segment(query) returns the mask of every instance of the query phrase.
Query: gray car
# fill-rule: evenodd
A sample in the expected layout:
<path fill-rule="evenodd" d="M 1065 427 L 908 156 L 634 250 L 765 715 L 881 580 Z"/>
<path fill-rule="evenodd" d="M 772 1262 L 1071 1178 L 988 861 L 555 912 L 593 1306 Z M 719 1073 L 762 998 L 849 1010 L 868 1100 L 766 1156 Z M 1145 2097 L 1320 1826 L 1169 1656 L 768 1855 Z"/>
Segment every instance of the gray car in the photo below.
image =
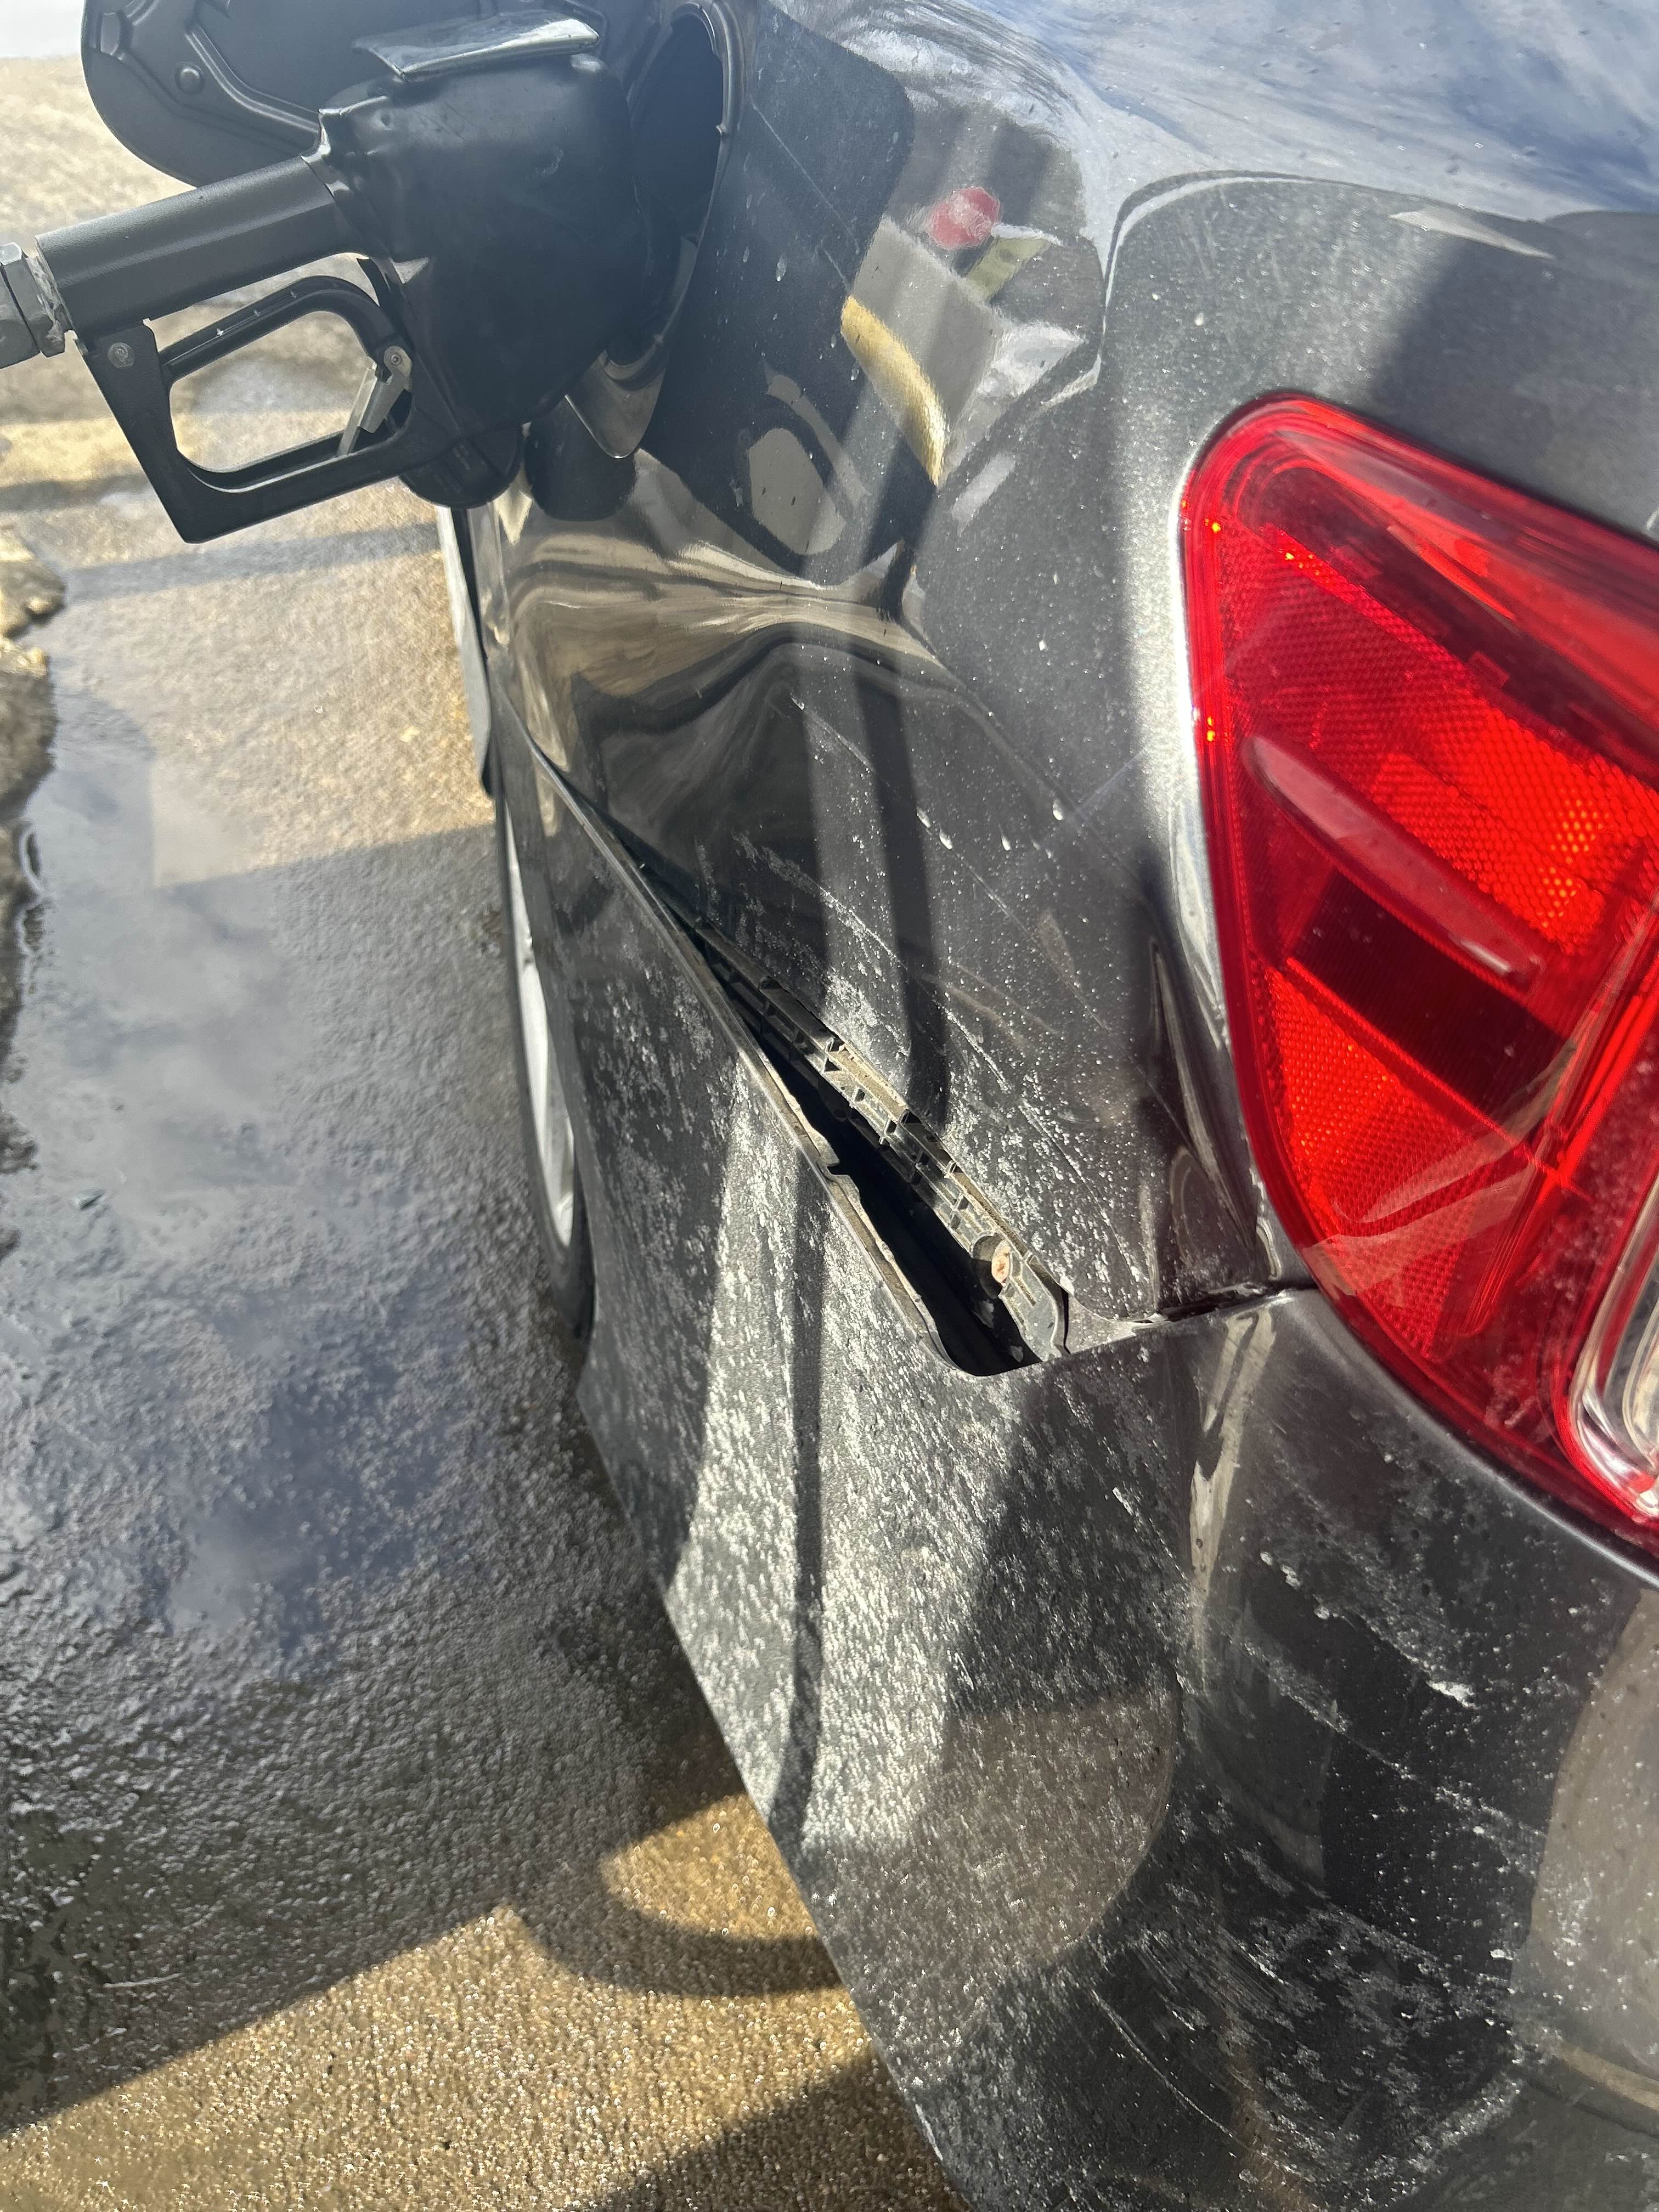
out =
<path fill-rule="evenodd" d="M 85 38 L 93 97 L 134 150 L 204 190 L 0 260 L 0 362 L 76 338 L 182 531 L 201 538 L 395 473 L 437 503 L 482 774 L 494 798 L 531 1182 L 558 1310 L 586 1347 L 580 1402 L 714 1714 L 878 2044 L 957 2187 L 976 2207 L 1446 2208 L 1639 2212 L 1659 2195 L 1659 22 L 1623 0 L 1164 0 L 1162 6 L 660 0 L 446 18 L 453 0 L 292 0 L 283 9 L 93 4 Z M 171 387 L 274 325 L 320 312 L 348 321 L 365 350 L 364 387 L 341 440 L 216 477 L 178 453 Z M 310 276 L 161 349 L 156 317 L 346 251 L 363 277 Z"/>

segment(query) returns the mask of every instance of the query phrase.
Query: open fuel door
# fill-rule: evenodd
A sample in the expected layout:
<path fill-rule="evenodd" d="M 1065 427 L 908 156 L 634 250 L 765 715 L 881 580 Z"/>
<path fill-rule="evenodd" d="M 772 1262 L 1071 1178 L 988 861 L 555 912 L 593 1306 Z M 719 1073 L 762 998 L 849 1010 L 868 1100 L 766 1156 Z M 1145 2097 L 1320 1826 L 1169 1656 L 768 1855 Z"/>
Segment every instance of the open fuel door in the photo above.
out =
<path fill-rule="evenodd" d="M 83 39 L 87 80 L 101 115 L 131 149 L 196 190 L 42 236 L 33 252 L 0 246 L 0 367 L 63 347 L 70 333 L 181 536 L 200 541 L 395 475 L 439 504 L 471 506 L 493 498 L 517 472 L 524 425 L 546 414 L 608 347 L 628 352 L 684 277 L 684 221 L 650 185 L 659 169 L 593 23 L 563 9 L 464 7 L 460 0 L 89 0 Z M 209 469 L 180 451 L 171 397 L 182 380 L 304 317 L 337 317 L 362 348 L 363 382 L 343 434 L 227 470 Z M 343 256 L 356 270 L 305 275 L 164 344 L 151 326 L 164 317 Z"/>

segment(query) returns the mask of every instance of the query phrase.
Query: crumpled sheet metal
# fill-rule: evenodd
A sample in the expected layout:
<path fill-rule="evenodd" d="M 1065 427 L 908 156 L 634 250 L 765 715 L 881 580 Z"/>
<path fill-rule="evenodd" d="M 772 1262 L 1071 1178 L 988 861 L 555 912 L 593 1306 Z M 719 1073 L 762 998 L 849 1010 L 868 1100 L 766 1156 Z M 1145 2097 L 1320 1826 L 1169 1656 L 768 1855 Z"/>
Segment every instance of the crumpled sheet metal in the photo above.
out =
<path fill-rule="evenodd" d="M 532 752 L 520 740 L 507 755 L 520 817 L 540 824 L 550 896 L 536 917 L 566 981 L 567 1053 L 592 1197 L 599 1291 L 582 1402 L 714 1711 L 877 2039 L 958 2179 L 984 2204 L 1119 2203 L 1133 2187 L 1220 2206 L 1379 2206 L 1449 2185 L 1466 2141 L 1525 2127 L 1534 2078 L 1577 2032 L 1558 1954 L 1519 1973 L 1534 1888 L 1562 1823 L 1555 1782 L 1638 1595 L 1624 1565 L 1591 1540 L 1565 1547 L 1552 1515 L 1431 1432 L 1310 1294 L 1295 1290 L 1176 1326 L 1151 1319 L 1092 1353 L 989 1378 L 963 1375 L 903 1322 L 825 1171 L 744 1058 L 744 1035 L 628 860 L 572 799 L 537 810 Z M 1631 1847 L 1652 1820 L 1654 1781 L 1597 1759 L 1594 1788 Z M 1633 1934 L 1601 1921 L 1595 1939 L 1634 1972 Z M 1352 1452 L 1336 1470 L 1309 1441 L 1346 1427 Z M 1659 2079 L 1659 2039 L 1623 2056 Z"/>

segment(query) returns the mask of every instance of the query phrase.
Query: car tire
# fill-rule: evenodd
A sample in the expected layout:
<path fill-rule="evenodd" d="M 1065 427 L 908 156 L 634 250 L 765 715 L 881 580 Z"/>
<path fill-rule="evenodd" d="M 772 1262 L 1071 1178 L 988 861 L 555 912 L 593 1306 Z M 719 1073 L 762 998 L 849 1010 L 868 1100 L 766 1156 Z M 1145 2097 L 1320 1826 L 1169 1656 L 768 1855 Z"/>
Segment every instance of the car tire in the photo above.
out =
<path fill-rule="evenodd" d="M 498 872 L 521 1125 L 532 1195 L 553 1303 L 566 1327 L 579 1341 L 585 1340 L 592 1319 L 593 1273 L 585 1202 L 563 1079 L 555 1048 L 545 975 L 534 954 L 505 783 L 498 765 L 491 781 L 495 791 Z"/>

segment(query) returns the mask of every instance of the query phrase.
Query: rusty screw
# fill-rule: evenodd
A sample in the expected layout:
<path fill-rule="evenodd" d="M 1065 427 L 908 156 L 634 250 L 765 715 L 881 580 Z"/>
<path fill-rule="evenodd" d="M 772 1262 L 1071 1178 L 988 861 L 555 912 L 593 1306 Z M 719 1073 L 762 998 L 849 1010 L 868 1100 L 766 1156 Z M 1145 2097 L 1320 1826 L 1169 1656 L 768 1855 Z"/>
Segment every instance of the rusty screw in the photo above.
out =
<path fill-rule="evenodd" d="M 999 1291 L 1006 1286 L 1014 1272 L 1015 1258 L 1012 1245 L 1005 1237 L 992 1235 L 981 1239 L 975 1247 L 974 1256 L 987 1283 Z"/>

